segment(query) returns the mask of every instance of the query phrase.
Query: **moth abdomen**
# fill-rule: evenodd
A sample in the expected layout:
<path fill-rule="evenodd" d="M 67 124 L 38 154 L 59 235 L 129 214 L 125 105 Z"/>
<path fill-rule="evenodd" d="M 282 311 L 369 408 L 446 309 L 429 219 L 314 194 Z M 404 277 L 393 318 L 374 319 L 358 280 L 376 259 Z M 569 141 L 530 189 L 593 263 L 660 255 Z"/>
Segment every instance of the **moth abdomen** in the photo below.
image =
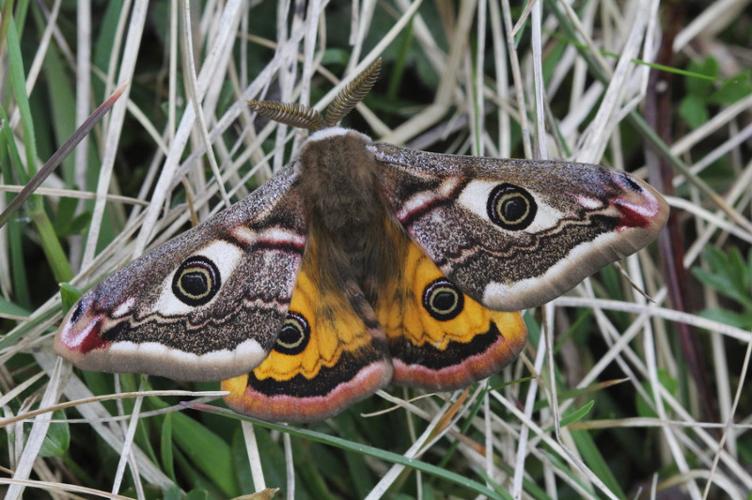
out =
<path fill-rule="evenodd" d="M 314 133 L 302 148 L 299 160 L 302 192 L 311 240 L 317 242 L 318 277 L 323 287 L 330 290 L 342 289 L 347 280 L 353 280 L 363 291 L 369 303 L 374 304 L 380 289 L 398 271 L 400 247 L 391 235 L 400 231 L 382 192 L 383 187 L 378 178 L 379 168 L 367 146 L 371 142 L 366 136 L 350 130 L 336 128 Z"/>

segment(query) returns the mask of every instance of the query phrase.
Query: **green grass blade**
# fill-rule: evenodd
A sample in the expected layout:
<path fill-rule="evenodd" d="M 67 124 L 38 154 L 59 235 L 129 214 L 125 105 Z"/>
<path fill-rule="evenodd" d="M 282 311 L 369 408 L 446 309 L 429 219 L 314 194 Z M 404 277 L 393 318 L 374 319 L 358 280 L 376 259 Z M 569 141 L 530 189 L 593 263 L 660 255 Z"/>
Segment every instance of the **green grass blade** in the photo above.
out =
<path fill-rule="evenodd" d="M 42 248 L 55 278 L 59 282 L 66 282 L 71 280 L 74 275 L 66 254 L 58 238 L 54 228 L 44 208 L 42 198 L 34 196 L 30 200 L 32 205 L 29 210 L 29 214 L 37 230 Z"/>
<path fill-rule="evenodd" d="M 24 146 L 26 154 L 26 171 L 28 176 L 32 176 L 36 170 L 37 152 L 35 135 L 31 111 L 25 88 L 25 73 L 19 38 L 15 23 L 11 18 L 8 27 L 7 35 L 8 53 L 8 67 L 11 87 L 20 115 L 22 128 L 24 135 Z"/>
<path fill-rule="evenodd" d="M 176 480 L 174 465 L 173 452 L 172 421 L 172 417 L 169 413 L 165 415 L 162 423 L 160 435 L 160 453 L 161 463 L 164 468 L 166 474 L 174 481 Z"/>
<path fill-rule="evenodd" d="M 206 404 L 197 404 L 191 406 L 198 410 L 210 412 L 241 420 L 246 420 L 257 426 L 288 433 L 292 435 L 345 450 L 380 459 L 392 463 L 400 464 L 462 486 L 478 494 L 486 495 L 490 498 L 502 498 L 498 493 L 479 482 L 454 472 L 440 468 L 417 459 L 407 458 L 399 454 L 344 439 L 308 429 L 268 422 L 237 414 L 229 410 Z"/>
<path fill-rule="evenodd" d="M 560 424 L 561 427 L 564 427 L 572 423 L 577 422 L 581 420 L 590 413 L 595 404 L 595 400 L 590 400 L 578 408 L 573 409 L 564 414 L 561 419 Z"/>
<path fill-rule="evenodd" d="M 573 439 L 585 462 L 590 468 L 603 482 L 609 489 L 612 492 L 620 498 L 627 498 L 609 467 L 592 438 L 588 431 L 577 430 L 571 432 Z"/>
<path fill-rule="evenodd" d="M 51 45 L 45 58 L 44 71 L 48 83 L 49 105 L 49 118 L 54 130 L 55 142 L 60 145 L 74 134 L 76 125 L 75 112 L 75 97 L 68 74 L 64 70 L 62 58 L 55 46 Z M 74 156 L 70 155 L 62 160 L 62 173 L 67 186 L 75 186 Z"/>
<path fill-rule="evenodd" d="M 44 457 L 62 457 L 67 451 L 70 445 L 70 428 L 63 411 L 57 411 L 53 413 L 53 418 L 56 422 L 51 423 L 42 445 L 39 456 Z"/>
<path fill-rule="evenodd" d="M 60 307 L 53 307 L 49 310 L 38 314 L 23 322 L 23 323 L 12 330 L 6 335 L 0 338 L 0 351 L 18 342 L 21 338 L 38 325 L 48 320 L 52 317 L 60 312 Z"/>
<path fill-rule="evenodd" d="M 29 311 L 25 308 L 20 306 L 0 296 L 0 315 L 5 314 L 5 315 L 22 316 L 29 316 Z"/>
<path fill-rule="evenodd" d="M 7 240 L 13 297 L 25 309 L 31 309 L 31 303 L 26 273 L 25 259 L 23 249 L 21 223 L 14 218 L 10 218 L 7 225 Z M 11 152 L 8 146 L 8 141 L 12 134 L 7 124 L 7 117 L 1 105 L 0 107 L 0 155 L 0 178 L 7 184 L 13 184 L 13 178 Z M 6 202 L 10 203 L 13 198 L 11 193 L 4 194 Z"/>
<path fill-rule="evenodd" d="M 183 414 L 174 413 L 172 425 L 174 441 L 204 475 L 211 480 L 226 496 L 235 496 L 239 494 L 237 481 L 233 472 L 232 461 L 232 455 L 230 447 L 224 440 L 199 422 Z M 150 403 L 158 408 L 166 407 L 166 404 L 157 398 L 148 398 Z"/>

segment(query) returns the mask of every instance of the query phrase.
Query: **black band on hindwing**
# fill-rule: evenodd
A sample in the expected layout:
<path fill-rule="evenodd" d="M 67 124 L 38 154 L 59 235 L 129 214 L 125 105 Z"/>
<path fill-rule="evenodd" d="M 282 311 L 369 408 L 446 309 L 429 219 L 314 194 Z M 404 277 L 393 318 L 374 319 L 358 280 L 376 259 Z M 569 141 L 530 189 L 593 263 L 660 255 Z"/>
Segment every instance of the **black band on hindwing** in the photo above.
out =
<path fill-rule="evenodd" d="M 501 337 L 501 333 L 495 323 L 491 321 L 489 330 L 484 333 L 475 335 L 470 342 L 465 343 L 450 341 L 444 350 L 439 349 L 427 342 L 420 346 L 413 344 L 405 339 L 394 340 L 389 342 L 389 349 L 392 357 L 400 360 L 407 365 L 419 365 L 434 370 L 438 370 L 456 365 L 472 356 L 484 353 L 490 347 Z"/>
<path fill-rule="evenodd" d="M 252 370 L 249 375 L 247 385 L 256 391 L 267 396 L 283 395 L 301 398 L 321 396 L 326 396 L 340 384 L 352 381 L 363 368 L 372 363 L 382 359 L 380 352 L 383 352 L 379 341 L 375 340 L 370 346 L 363 347 L 353 352 L 343 351 L 340 358 L 334 366 L 330 367 L 322 366 L 314 377 L 310 379 L 299 373 L 290 379 L 283 381 L 272 378 L 258 379 Z"/>

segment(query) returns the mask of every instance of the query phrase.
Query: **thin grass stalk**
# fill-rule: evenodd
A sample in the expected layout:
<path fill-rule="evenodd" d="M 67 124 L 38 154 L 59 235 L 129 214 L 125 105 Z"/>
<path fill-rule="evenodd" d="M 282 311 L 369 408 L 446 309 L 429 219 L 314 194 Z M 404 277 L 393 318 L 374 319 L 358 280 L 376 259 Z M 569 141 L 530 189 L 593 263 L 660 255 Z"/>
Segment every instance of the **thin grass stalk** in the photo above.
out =
<path fill-rule="evenodd" d="M 109 189 L 113 169 L 124 120 L 127 102 L 129 98 L 129 86 L 126 86 L 123 92 L 123 99 L 113 107 L 107 130 L 104 153 L 100 168 L 97 186 L 98 199 L 96 200 L 82 260 L 82 267 L 87 267 L 93 259 L 96 252 L 105 206 L 106 198 L 105 196 Z M 132 13 L 119 74 L 119 86 L 125 84 L 132 79 L 136 63 L 147 12 L 147 2 L 137 0 Z"/>

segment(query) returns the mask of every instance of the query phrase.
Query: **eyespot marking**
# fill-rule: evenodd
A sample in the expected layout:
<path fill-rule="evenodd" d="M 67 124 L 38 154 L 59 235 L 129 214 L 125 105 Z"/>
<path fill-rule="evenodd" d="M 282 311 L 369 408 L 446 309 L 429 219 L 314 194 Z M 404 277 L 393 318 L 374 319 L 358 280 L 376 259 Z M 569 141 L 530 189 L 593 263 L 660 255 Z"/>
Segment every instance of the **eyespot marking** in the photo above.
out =
<path fill-rule="evenodd" d="M 187 257 L 178 267 L 164 278 L 158 300 L 147 310 L 139 310 L 139 314 L 146 315 L 153 313 L 157 313 L 164 317 L 190 314 L 197 307 L 202 307 L 201 301 L 195 302 L 190 300 L 186 302 L 180 296 L 180 291 L 176 292 L 173 286 L 180 278 L 184 263 L 194 258 L 209 260 L 215 267 L 214 271 L 205 266 L 205 271 L 211 275 L 215 270 L 217 278 L 217 290 L 212 297 L 220 296 L 222 285 L 228 283 L 240 262 L 243 252 L 241 247 L 223 239 L 216 239 L 206 246 L 197 250 Z M 201 278 L 196 275 L 194 285 L 199 285 Z M 213 301 L 211 297 L 202 304 L 206 306 Z M 205 283 L 209 284 L 208 278 Z"/>
<path fill-rule="evenodd" d="M 519 230 L 524 229 L 530 225 L 535 218 L 537 211 L 537 205 L 531 194 L 527 190 L 512 184 L 504 183 L 498 185 L 492 189 L 487 201 L 487 212 L 491 221 L 498 226 L 508 230 Z"/>
<path fill-rule="evenodd" d="M 425 289 L 423 295 L 423 306 L 432 317 L 440 321 L 447 321 L 452 319 L 459 315 L 464 308 L 464 296 L 453 284 L 444 278 L 439 278 L 428 285 Z"/>
<path fill-rule="evenodd" d="M 298 313 L 292 311 L 288 311 L 288 315 L 276 340 L 276 344 L 273 349 L 283 354 L 294 355 L 299 354 L 304 351 L 310 339 L 310 328 L 308 323 L 304 316 Z"/>
<path fill-rule="evenodd" d="M 191 306 L 198 306 L 206 304 L 216 295 L 221 285 L 221 278 L 219 270 L 213 261 L 201 255 L 195 255 L 186 259 L 180 266 L 173 276 L 172 285 L 173 294 L 182 302 Z"/>
<path fill-rule="evenodd" d="M 488 223 L 489 227 L 508 235 L 516 236 L 515 233 L 521 233 L 534 234 L 551 229 L 559 224 L 566 214 L 559 209 L 550 205 L 545 195 L 538 193 L 522 184 L 511 184 L 482 179 L 469 181 L 462 190 L 457 198 L 458 205 L 471 214 L 479 218 L 484 222 Z M 524 190 L 528 197 L 524 197 L 525 201 L 517 200 L 526 205 L 531 199 L 536 209 L 528 213 L 529 221 L 525 220 L 526 226 L 520 229 L 511 228 L 500 225 L 493 219 L 488 206 L 494 204 L 488 202 L 496 196 L 495 190 L 501 191 L 500 186 L 511 186 Z M 508 208 L 513 208 L 514 204 Z"/>

